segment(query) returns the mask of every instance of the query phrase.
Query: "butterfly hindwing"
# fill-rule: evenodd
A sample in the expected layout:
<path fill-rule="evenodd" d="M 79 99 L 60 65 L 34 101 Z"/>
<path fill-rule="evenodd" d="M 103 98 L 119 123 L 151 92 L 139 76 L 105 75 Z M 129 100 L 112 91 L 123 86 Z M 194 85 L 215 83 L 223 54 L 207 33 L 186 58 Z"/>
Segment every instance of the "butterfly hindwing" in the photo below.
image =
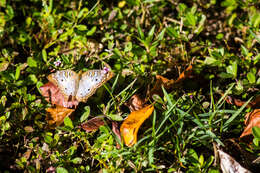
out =
<path fill-rule="evenodd" d="M 94 94 L 97 88 L 99 88 L 99 87 L 113 76 L 113 74 L 111 71 L 103 70 L 90 70 L 82 74 L 78 84 L 78 89 L 76 94 L 76 98 L 78 101 L 82 101 L 85 102 L 88 98 Z"/>
<path fill-rule="evenodd" d="M 58 71 L 55 73 L 51 74 L 48 76 L 48 80 L 56 85 L 62 92 L 65 97 L 66 98 L 67 98 L 68 100 L 69 96 L 75 97 L 77 91 L 79 76 L 78 78 L 78 74 L 71 70 L 60 70 L 62 71 Z"/>

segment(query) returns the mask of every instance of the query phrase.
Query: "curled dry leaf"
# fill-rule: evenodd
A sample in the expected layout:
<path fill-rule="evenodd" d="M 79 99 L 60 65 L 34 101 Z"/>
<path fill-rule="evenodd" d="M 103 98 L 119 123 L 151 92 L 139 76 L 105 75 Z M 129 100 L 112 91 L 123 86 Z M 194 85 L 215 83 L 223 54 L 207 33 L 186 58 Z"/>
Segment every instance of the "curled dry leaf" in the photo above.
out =
<path fill-rule="evenodd" d="M 189 65 L 180 75 L 176 81 L 174 82 L 177 83 L 184 81 L 183 80 L 190 77 L 192 73 L 193 67 L 192 65 Z"/>
<path fill-rule="evenodd" d="M 168 90 L 174 87 L 174 85 L 179 83 L 183 81 L 185 79 L 190 77 L 192 73 L 192 67 L 193 69 L 192 65 L 189 65 L 180 75 L 176 81 L 175 81 L 172 79 L 170 80 L 160 75 L 156 75 L 156 82 L 150 93 L 150 96 L 154 96 L 152 95 L 156 94 L 160 96 L 163 96 L 163 93 L 161 88 L 162 86 L 167 90 Z"/>
<path fill-rule="evenodd" d="M 116 136 L 117 136 L 120 141 L 121 141 L 121 137 L 118 124 L 116 121 L 112 121 L 112 130 Z M 119 143 L 117 142 L 116 146 L 118 150 L 119 149 L 121 148 L 121 147 Z"/>
<path fill-rule="evenodd" d="M 233 98 L 230 96 L 226 96 L 225 101 L 229 104 L 233 104 L 237 106 L 243 106 L 246 102 L 247 101 L 242 101 L 239 99 Z M 257 97 L 252 101 L 250 102 L 246 105 L 247 108 L 251 107 L 249 108 L 259 108 L 260 106 L 260 95 L 259 96 L 255 96 Z M 225 94 L 221 93 L 222 96 Z"/>
<path fill-rule="evenodd" d="M 81 123 L 81 128 L 82 128 L 87 132 L 91 132 L 98 129 L 99 127 L 104 125 L 104 120 L 100 117 L 95 117 L 93 118 L 82 124 Z"/>
<path fill-rule="evenodd" d="M 143 123 L 152 113 L 154 109 L 154 107 L 153 105 L 149 105 L 137 111 L 131 112 L 131 114 L 125 119 L 120 128 L 120 131 L 123 137 L 125 144 L 130 147 L 131 146 L 133 146 L 137 141 L 137 134 L 140 127 Z"/>
<path fill-rule="evenodd" d="M 140 98 L 140 96 L 136 94 L 134 95 L 133 95 L 125 105 L 129 107 L 127 108 L 129 108 L 131 112 L 139 110 L 143 108 L 145 103 L 145 100 Z"/>
<path fill-rule="evenodd" d="M 218 150 L 219 154 L 220 162 L 221 169 L 223 173 L 250 173 L 250 171 L 241 166 L 236 160 L 226 153 L 219 149 Z"/>
<path fill-rule="evenodd" d="M 54 108 L 48 108 L 46 109 L 47 113 L 47 115 L 46 119 L 50 127 L 51 126 L 58 126 L 62 124 L 64 120 L 64 118 L 71 115 L 75 110 L 76 109 L 69 109 L 64 107 L 58 106 Z"/>
<path fill-rule="evenodd" d="M 246 114 L 246 118 L 245 123 L 246 126 L 243 132 L 240 137 L 241 138 L 248 135 L 252 134 L 252 127 L 256 126 L 259 127 L 260 127 L 260 109 L 255 109 L 255 110 L 251 112 Z"/>
<path fill-rule="evenodd" d="M 74 106 L 76 107 L 79 103 L 77 100 L 66 100 L 65 98 L 58 87 L 52 83 L 50 82 L 47 83 L 41 87 L 40 86 L 41 93 L 46 99 L 49 102 L 51 102 L 51 104 L 60 106 L 70 108 Z"/>
<path fill-rule="evenodd" d="M 163 93 L 161 87 L 163 86 L 166 90 L 171 88 L 174 82 L 174 80 L 170 80 L 160 75 L 156 75 L 156 82 L 150 93 L 150 96 L 153 96 L 155 94 L 162 96 L 163 96 Z"/>

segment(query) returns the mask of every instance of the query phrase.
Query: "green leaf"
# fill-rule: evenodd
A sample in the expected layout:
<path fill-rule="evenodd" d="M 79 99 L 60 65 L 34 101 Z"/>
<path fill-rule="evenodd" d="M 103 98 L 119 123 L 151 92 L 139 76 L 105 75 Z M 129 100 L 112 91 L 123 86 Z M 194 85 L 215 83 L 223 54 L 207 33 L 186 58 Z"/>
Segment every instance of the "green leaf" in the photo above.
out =
<path fill-rule="evenodd" d="M 250 28 L 249 30 L 250 34 L 256 39 L 258 43 L 260 43 L 260 39 L 259 36 L 257 36 Z"/>
<path fill-rule="evenodd" d="M 140 26 L 140 25 L 138 20 L 137 25 L 138 33 L 140 37 L 141 40 L 145 39 L 144 38 L 144 34 Z"/>
<path fill-rule="evenodd" d="M 6 0 L 0 0 L 0 6 L 2 7 L 6 7 Z"/>
<path fill-rule="evenodd" d="M 84 15 L 86 15 L 87 14 L 89 10 L 86 8 L 84 8 L 79 12 L 77 17 L 80 18 Z"/>
<path fill-rule="evenodd" d="M 147 36 L 146 41 L 148 44 L 152 41 L 154 34 L 155 28 L 155 24 L 150 30 L 148 34 L 148 38 Z"/>
<path fill-rule="evenodd" d="M 87 119 L 90 114 L 90 107 L 88 106 L 86 106 L 84 107 L 85 111 L 80 118 L 80 119 L 81 124 L 83 122 Z"/>
<path fill-rule="evenodd" d="M 76 28 L 81 31 L 83 31 L 87 30 L 87 26 L 85 25 L 77 25 Z"/>
<path fill-rule="evenodd" d="M 53 140 L 53 138 L 49 135 L 45 135 L 44 137 L 44 141 L 49 144 L 51 144 L 51 143 Z"/>
<path fill-rule="evenodd" d="M 188 12 L 186 16 L 186 19 L 189 24 L 193 26 L 196 26 L 196 19 L 194 15 L 195 14 L 193 14 L 190 12 Z"/>
<path fill-rule="evenodd" d="M 73 124 L 70 118 L 69 117 L 65 117 L 64 121 L 64 125 L 72 129 L 74 128 Z"/>
<path fill-rule="evenodd" d="M 204 162 L 204 158 L 203 154 L 201 154 L 198 160 L 200 164 L 201 168 L 203 166 Z"/>
<path fill-rule="evenodd" d="M 165 28 L 158 34 L 157 39 L 161 41 L 164 37 L 164 36 L 166 29 Z"/>
<path fill-rule="evenodd" d="M 27 60 L 27 63 L 29 67 L 37 67 L 37 62 L 31 57 L 30 56 Z"/>
<path fill-rule="evenodd" d="M 247 48 L 242 45 L 241 46 L 241 50 L 243 55 L 245 56 L 249 55 L 247 54 L 249 53 Z"/>
<path fill-rule="evenodd" d="M 15 80 L 18 80 L 20 76 L 20 67 L 19 65 L 16 69 L 15 78 Z"/>
<path fill-rule="evenodd" d="M 37 75 L 31 74 L 28 76 L 29 83 L 30 82 L 34 84 L 37 83 L 38 80 L 36 76 Z"/>
<path fill-rule="evenodd" d="M 43 49 L 42 52 L 42 57 L 45 63 L 46 61 L 47 63 L 47 53 L 45 49 Z"/>
<path fill-rule="evenodd" d="M 206 59 L 204 61 L 205 64 L 208 65 L 212 65 L 218 61 L 214 58 L 212 57 L 206 57 Z"/>
<path fill-rule="evenodd" d="M 75 158 L 71 160 L 73 162 L 71 163 L 77 164 L 81 164 L 82 160 L 82 158 L 78 157 Z"/>
<path fill-rule="evenodd" d="M 252 129 L 252 132 L 255 138 L 258 138 L 260 141 L 260 127 L 256 126 L 255 125 Z"/>
<path fill-rule="evenodd" d="M 229 65 L 226 69 L 227 73 L 232 74 L 234 79 L 235 78 L 237 77 L 237 62 L 236 61 L 231 64 L 233 65 Z"/>
<path fill-rule="evenodd" d="M 117 121 L 121 121 L 124 119 L 118 114 L 108 114 L 107 116 L 111 118 L 112 120 Z"/>
<path fill-rule="evenodd" d="M 247 78 L 249 82 L 249 83 L 254 84 L 256 82 L 256 78 L 254 74 L 253 75 L 253 71 L 252 73 L 251 71 L 247 73 Z"/>
<path fill-rule="evenodd" d="M 65 168 L 61 167 L 57 167 L 56 170 L 57 173 L 68 173 L 68 172 Z"/>
<path fill-rule="evenodd" d="M 236 111 L 224 124 L 223 127 L 224 132 L 226 129 L 230 124 L 242 111 L 246 106 L 252 99 L 251 97 L 247 102 L 243 104 L 243 106 Z"/>
<path fill-rule="evenodd" d="M 86 34 L 87 36 L 91 36 L 95 33 L 96 29 L 96 26 L 93 26 Z"/>
<path fill-rule="evenodd" d="M 127 44 L 125 46 L 124 52 L 128 52 L 131 51 L 133 46 L 132 47 L 132 42 L 127 42 Z"/>

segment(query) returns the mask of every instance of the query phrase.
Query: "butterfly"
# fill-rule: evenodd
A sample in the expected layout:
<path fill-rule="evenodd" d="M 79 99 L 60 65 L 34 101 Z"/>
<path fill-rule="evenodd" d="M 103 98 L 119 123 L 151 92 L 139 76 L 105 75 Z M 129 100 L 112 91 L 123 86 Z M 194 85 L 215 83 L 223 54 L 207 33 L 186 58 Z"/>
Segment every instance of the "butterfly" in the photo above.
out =
<path fill-rule="evenodd" d="M 51 74 L 47 77 L 50 82 L 51 82 L 59 88 L 64 96 L 66 100 L 73 100 L 75 99 L 80 102 L 86 102 L 88 98 L 94 94 L 97 88 L 98 88 L 107 81 L 113 77 L 113 72 L 108 68 L 106 67 L 102 70 L 90 70 L 83 73 L 77 73 L 71 70 L 62 70 Z"/>

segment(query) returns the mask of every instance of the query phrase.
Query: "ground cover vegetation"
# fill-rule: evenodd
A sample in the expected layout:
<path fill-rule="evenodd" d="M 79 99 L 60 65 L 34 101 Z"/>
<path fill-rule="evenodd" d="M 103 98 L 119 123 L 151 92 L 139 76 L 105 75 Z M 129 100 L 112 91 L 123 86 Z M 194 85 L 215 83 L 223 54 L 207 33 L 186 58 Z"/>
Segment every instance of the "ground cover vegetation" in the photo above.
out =
<path fill-rule="evenodd" d="M 41 172 L 203 172 L 220 172 L 224 169 L 220 165 L 222 151 L 231 156 L 246 169 L 255 172 L 259 167 L 260 116 L 259 112 L 260 58 L 260 4 L 258 0 L 226 0 L 222 1 L 212 0 L 125 0 L 119 1 L 93 0 L 89 1 L 47 0 L 0 0 L 0 171 Z M 41 87 L 59 89 L 48 82 L 47 76 L 59 70 L 70 69 L 78 73 L 93 69 L 101 69 L 108 66 L 115 75 L 96 91 L 86 102 L 67 104 L 60 107 L 47 99 Z M 55 94 L 52 99 L 59 97 Z"/>

